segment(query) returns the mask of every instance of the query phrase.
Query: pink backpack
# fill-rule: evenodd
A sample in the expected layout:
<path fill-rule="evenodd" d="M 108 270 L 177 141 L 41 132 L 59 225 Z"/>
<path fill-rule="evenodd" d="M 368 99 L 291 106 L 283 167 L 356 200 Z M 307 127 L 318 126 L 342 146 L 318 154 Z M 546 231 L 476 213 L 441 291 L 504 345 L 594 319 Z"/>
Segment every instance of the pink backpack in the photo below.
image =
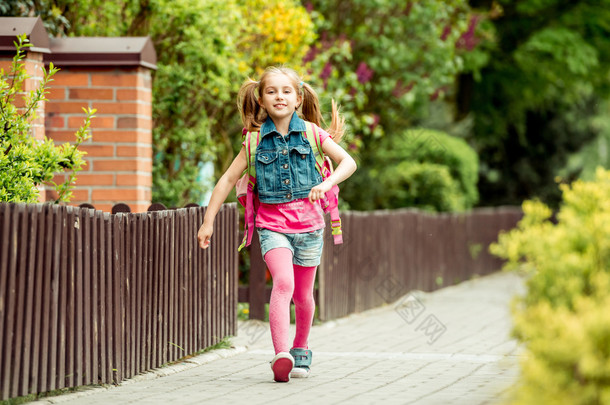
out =
<path fill-rule="evenodd" d="M 255 214 L 258 209 L 259 203 L 258 197 L 255 191 L 256 181 L 255 157 L 256 153 L 256 149 L 260 141 L 260 131 L 247 132 L 244 128 L 243 133 L 245 143 L 247 162 L 247 167 L 242 176 L 238 181 L 236 185 L 236 191 L 238 200 L 245 209 L 245 231 L 244 238 L 238 250 L 250 245 L 253 234 Z M 328 157 L 324 155 L 317 128 L 317 126 L 313 123 L 305 121 L 306 126 L 306 130 L 303 134 L 310 143 L 314 152 L 316 161 L 316 167 L 325 180 L 333 171 L 332 163 Z M 333 239 L 335 244 L 342 244 L 342 238 L 341 221 L 339 216 L 338 201 L 339 188 L 336 184 L 325 196 L 321 201 L 321 205 L 324 211 L 330 214 Z"/>

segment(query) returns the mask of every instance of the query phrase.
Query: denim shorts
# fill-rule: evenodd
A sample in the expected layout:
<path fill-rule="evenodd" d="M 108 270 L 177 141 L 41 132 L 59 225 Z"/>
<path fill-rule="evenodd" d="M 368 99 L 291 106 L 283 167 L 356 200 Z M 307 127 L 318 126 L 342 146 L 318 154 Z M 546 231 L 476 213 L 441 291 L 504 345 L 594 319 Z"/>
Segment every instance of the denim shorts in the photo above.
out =
<path fill-rule="evenodd" d="M 262 254 L 263 258 L 268 251 L 275 248 L 287 248 L 291 250 L 293 254 L 293 263 L 305 267 L 319 266 L 322 252 L 324 228 L 310 232 L 302 233 L 285 234 L 262 228 L 257 228 L 259 236 Z"/>

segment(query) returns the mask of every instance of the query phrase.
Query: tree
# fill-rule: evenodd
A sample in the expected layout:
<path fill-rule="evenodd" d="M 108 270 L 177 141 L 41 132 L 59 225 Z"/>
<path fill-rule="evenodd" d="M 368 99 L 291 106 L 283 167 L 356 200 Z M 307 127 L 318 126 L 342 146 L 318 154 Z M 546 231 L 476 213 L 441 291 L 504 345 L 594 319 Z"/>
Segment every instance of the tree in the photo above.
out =
<path fill-rule="evenodd" d="M 153 77 L 153 132 L 154 144 L 153 199 L 170 207 L 199 200 L 203 191 L 198 176 L 203 162 L 214 161 L 216 178 L 228 167 L 240 142 L 241 128 L 235 100 L 240 85 L 248 77 L 270 64 L 285 63 L 298 66 L 315 36 L 315 30 L 309 16 L 297 0 L 282 1 L 238 0 L 126 0 L 85 0 L 9 0 L 6 7 L 0 5 L 0 13 L 7 15 L 41 15 L 48 30 L 57 35 L 115 36 L 150 35 L 155 45 L 158 57 L 158 68 Z"/>
<path fill-rule="evenodd" d="M 17 36 L 16 51 L 9 73 L 0 69 L 0 202 L 38 202 L 39 186 L 44 185 L 51 186 L 57 194 L 56 202 L 70 200 L 77 172 L 81 170 L 84 163 L 82 156 L 86 153 L 78 150 L 78 146 L 90 137 L 88 129 L 95 110 L 84 109 L 86 116 L 84 125 L 76 132 L 76 144 L 65 143 L 57 148 L 52 140 L 45 138 L 42 142 L 34 139 L 31 129 L 31 122 L 35 119 L 38 105 L 46 100 L 45 96 L 47 85 L 58 70 L 52 64 L 44 72 L 41 84 L 35 89 L 23 94 L 24 83 L 28 76 L 25 65 L 22 61 L 25 56 L 25 49 L 31 45 L 25 34 Z M 56 184 L 53 179 L 55 174 L 70 172 L 68 178 L 62 183 Z M 20 110 L 16 105 L 16 96 L 24 96 L 24 107 Z"/>
<path fill-rule="evenodd" d="M 477 49 L 468 52 L 469 72 L 460 76 L 458 83 L 458 120 L 467 117 L 473 118 L 473 132 L 470 140 L 480 155 L 481 169 L 479 186 L 483 204 L 516 204 L 525 198 L 537 196 L 555 205 L 560 197 L 554 178 L 564 166 L 569 155 L 597 136 L 593 120 L 598 113 L 599 100 L 607 98 L 610 87 L 607 81 L 607 72 L 610 65 L 610 28 L 607 24 L 610 14 L 610 1 L 529 0 L 516 2 L 476 0 L 470 3 L 481 11 L 467 40 L 478 42 Z M 568 181 L 578 175 L 578 167 L 570 173 L 565 173 Z"/>
<path fill-rule="evenodd" d="M 351 208 L 372 209 L 385 207 L 391 202 L 381 201 L 388 197 L 372 174 L 382 172 L 388 163 L 381 157 L 384 150 L 392 145 L 391 138 L 399 137 L 409 128 L 417 125 L 427 114 L 430 101 L 444 96 L 450 88 L 462 66 L 462 56 L 457 54 L 457 41 L 467 27 L 469 11 L 468 2 L 459 0 L 447 1 L 434 0 L 425 2 L 390 0 L 368 0 L 346 1 L 304 1 L 316 24 L 320 40 L 312 49 L 306 58 L 312 64 L 313 79 L 323 90 L 325 103 L 331 96 L 343 107 L 351 136 L 346 137 L 349 150 L 360 159 L 360 168 L 349 181 L 349 190 L 341 193 Z"/>
<path fill-rule="evenodd" d="M 324 88 L 341 96 L 338 101 L 342 104 L 346 100 L 356 115 L 364 114 L 365 118 L 353 129 L 366 140 L 401 131 L 413 124 L 417 115 L 422 114 L 430 98 L 442 95 L 446 87 L 452 83 L 456 74 L 460 71 L 461 59 L 457 56 L 455 43 L 466 26 L 468 9 L 466 2 L 458 0 L 446 1 L 435 0 L 423 2 L 390 0 L 337 1 L 313 1 L 307 3 L 313 14 L 319 13 L 324 17 L 317 20 L 321 43 L 311 52 L 310 59 L 330 47 L 347 42 L 350 48 L 350 57 L 339 54 L 327 61 L 325 67 L 321 72 Z M 359 87 L 352 87 L 354 82 L 359 83 Z"/>

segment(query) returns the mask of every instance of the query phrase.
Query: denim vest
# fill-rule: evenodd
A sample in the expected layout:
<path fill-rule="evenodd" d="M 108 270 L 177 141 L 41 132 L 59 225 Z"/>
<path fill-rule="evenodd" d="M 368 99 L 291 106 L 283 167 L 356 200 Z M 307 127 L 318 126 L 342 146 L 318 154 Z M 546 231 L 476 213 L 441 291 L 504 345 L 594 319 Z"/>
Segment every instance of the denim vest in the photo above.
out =
<path fill-rule="evenodd" d="M 322 177 L 316 168 L 314 152 L 308 140 L 303 134 L 306 130 L 305 123 L 295 112 L 289 125 L 288 134 L 284 137 L 278 132 L 274 123 L 269 116 L 260 128 L 261 138 L 256 150 L 255 166 L 256 170 L 256 184 L 259 200 L 263 203 L 284 203 L 307 197 L 311 189 L 322 182 Z"/>

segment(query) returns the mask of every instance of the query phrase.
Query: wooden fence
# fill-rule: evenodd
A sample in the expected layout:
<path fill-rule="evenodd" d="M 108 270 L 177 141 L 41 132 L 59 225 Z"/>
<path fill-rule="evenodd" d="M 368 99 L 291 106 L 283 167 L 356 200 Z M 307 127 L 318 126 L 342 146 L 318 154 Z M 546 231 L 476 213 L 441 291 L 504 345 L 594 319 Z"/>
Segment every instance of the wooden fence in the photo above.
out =
<path fill-rule="evenodd" d="M 521 208 L 516 207 L 476 209 L 467 213 L 445 214 L 433 214 L 410 209 L 387 211 L 363 212 L 345 212 L 341 214 L 344 244 L 334 245 L 329 231 L 325 235 L 325 246 L 318 274 L 318 287 L 315 292 L 319 319 L 324 320 L 334 319 L 392 302 L 413 290 L 429 291 L 466 280 L 475 275 L 488 274 L 501 268 L 501 261 L 488 253 L 488 245 L 497 240 L 498 232 L 513 228 L 522 216 Z M 265 304 L 269 302 L 271 288 L 265 281 L 266 267 L 261 256 L 256 234 L 251 247 L 249 285 L 239 287 L 239 302 L 249 302 L 249 315 L 251 319 L 265 319 Z"/>
<path fill-rule="evenodd" d="M 236 334 L 236 306 L 239 292 L 240 301 L 249 301 L 251 318 L 263 319 L 271 288 L 264 283 L 266 270 L 256 236 L 251 251 L 250 285 L 238 288 L 238 212 L 235 204 L 225 204 L 217 217 L 212 246 L 205 251 L 198 248 L 196 234 L 206 210 L 202 206 L 137 214 L 117 213 L 124 209 L 118 206 L 113 215 L 91 209 L 42 204 L 0 204 L 0 399 L 86 384 L 119 382 L 140 372 L 154 368 L 215 344 L 224 337 Z M 329 320 L 392 302 L 414 289 L 428 291 L 498 270 L 502 263 L 486 251 L 500 231 L 514 227 L 522 215 L 520 208 L 507 207 L 494 209 L 478 209 L 464 214 L 430 214 L 413 210 L 342 213 L 344 244 L 333 246 L 331 234 L 327 232 L 316 294 L 320 320 Z"/>
<path fill-rule="evenodd" d="M 197 247 L 196 234 L 206 208 L 192 208 L 133 214 L 109 214 L 89 209 L 43 204 L 0 204 L 0 399 L 86 384 L 119 382 L 140 372 L 154 368 L 215 344 L 227 335 L 236 335 L 238 215 L 235 204 L 225 205 L 217 217 L 212 246 L 204 251 Z"/>
<path fill-rule="evenodd" d="M 434 214 L 408 209 L 369 213 L 355 212 L 342 213 L 342 224 L 344 231 L 344 244 L 334 245 L 328 231 L 318 277 L 319 318 L 326 321 L 394 302 L 412 290 L 430 291 L 466 280 L 475 275 L 485 275 L 500 269 L 503 262 L 488 253 L 488 245 L 496 240 L 500 231 L 513 228 L 523 215 L 519 207 L 477 209 L 463 214 Z"/>

